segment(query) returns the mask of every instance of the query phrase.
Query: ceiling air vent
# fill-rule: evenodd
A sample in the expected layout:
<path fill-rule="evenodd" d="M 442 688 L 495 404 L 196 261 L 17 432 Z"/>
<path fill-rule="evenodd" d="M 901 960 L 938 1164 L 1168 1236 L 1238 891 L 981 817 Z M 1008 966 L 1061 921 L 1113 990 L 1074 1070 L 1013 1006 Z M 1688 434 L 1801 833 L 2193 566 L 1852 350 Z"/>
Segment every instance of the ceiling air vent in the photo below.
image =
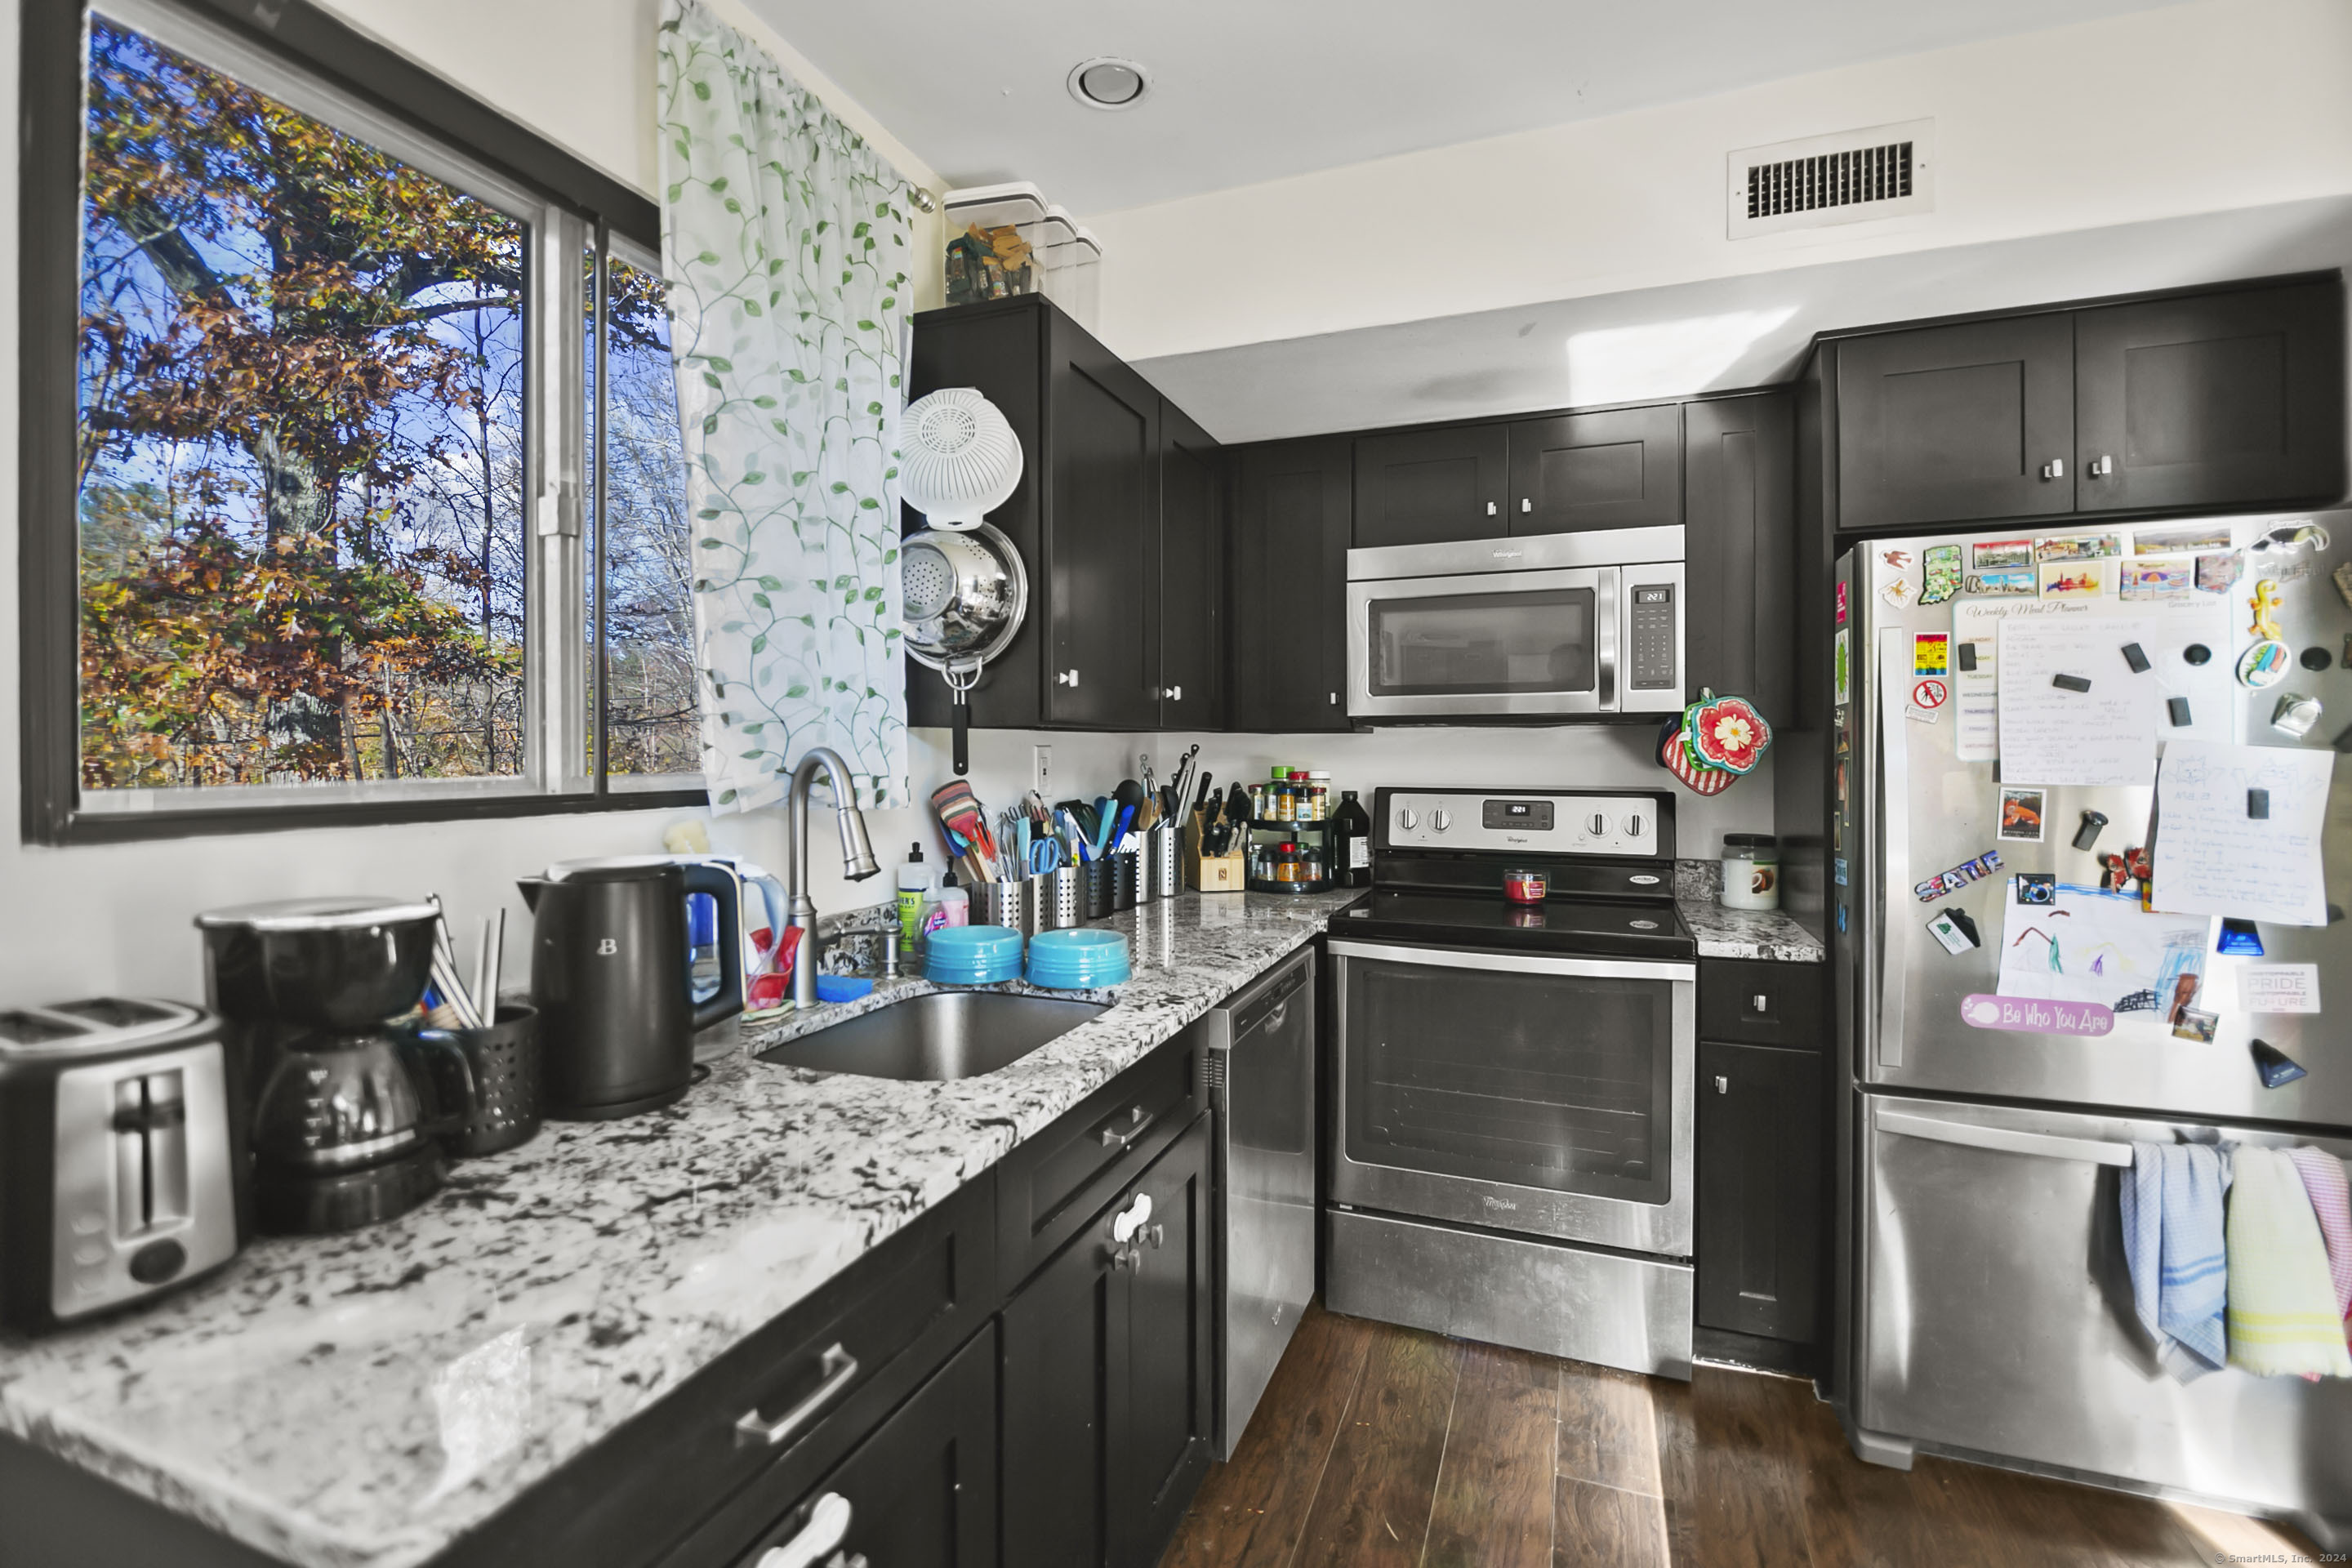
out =
<path fill-rule="evenodd" d="M 1818 226 L 1933 211 L 1933 120 L 1921 120 L 1737 151 L 1728 157 L 1728 236 L 1738 238 L 1790 228 Z"/>

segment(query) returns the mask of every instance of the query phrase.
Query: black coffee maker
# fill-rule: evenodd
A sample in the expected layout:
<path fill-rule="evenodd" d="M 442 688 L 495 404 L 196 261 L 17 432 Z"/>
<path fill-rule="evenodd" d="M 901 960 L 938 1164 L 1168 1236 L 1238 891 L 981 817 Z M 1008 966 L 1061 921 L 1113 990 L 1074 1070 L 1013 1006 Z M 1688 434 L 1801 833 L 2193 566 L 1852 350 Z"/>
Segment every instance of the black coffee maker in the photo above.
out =
<path fill-rule="evenodd" d="M 345 1231 L 404 1214 L 438 1188 L 445 1168 L 434 1134 L 470 1113 L 473 1088 L 462 1048 L 453 1039 L 392 1028 L 389 1021 L 411 1012 L 425 990 L 441 911 L 434 902 L 353 897 L 286 900 L 210 911 L 196 918 L 205 940 L 209 1000 L 225 1020 L 247 1084 L 253 1214 L 259 1228 L 285 1235 Z M 423 1055 L 435 1050 L 456 1055 L 458 1070 L 446 1075 L 468 1103 L 446 1110 L 436 1101 Z"/>
<path fill-rule="evenodd" d="M 695 1033 L 740 1013 L 743 1007 L 740 883 L 719 866 L 655 856 L 562 862 L 518 884 L 534 916 L 531 995 L 541 1019 L 545 1114 L 572 1121 L 614 1119 L 657 1109 L 682 1098 L 692 1080 Z M 718 905 L 719 989 L 698 1004 L 693 997 L 687 898 L 697 893 L 709 895 Z"/>

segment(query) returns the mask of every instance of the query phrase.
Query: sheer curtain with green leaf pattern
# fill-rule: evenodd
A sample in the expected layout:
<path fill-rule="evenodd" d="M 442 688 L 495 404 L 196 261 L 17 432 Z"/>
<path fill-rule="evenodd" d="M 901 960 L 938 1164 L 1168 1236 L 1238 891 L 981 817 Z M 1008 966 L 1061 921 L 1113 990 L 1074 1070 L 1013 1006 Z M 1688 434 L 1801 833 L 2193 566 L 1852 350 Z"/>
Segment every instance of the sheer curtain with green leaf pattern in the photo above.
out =
<path fill-rule="evenodd" d="M 781 798 L 792 769 L 813 746 L 830 745 L 851 763 L 861 805 L 904 804 L 908 761 L 898 567 L 902 327 L 908 313 L 911 256 L 906 181 L 766 53 L 695 0 L 667 0 L 656 43 L 664 249 L 694 542 L 696 610 L 704 764 L 716 809 L 748 810 Z"/>

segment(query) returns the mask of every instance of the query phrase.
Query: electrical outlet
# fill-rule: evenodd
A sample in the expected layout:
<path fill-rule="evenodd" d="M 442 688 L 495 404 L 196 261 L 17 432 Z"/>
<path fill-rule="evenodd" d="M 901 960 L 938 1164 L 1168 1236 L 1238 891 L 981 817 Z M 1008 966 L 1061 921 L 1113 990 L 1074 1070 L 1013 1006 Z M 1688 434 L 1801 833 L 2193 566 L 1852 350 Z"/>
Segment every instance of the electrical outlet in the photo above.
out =
<path fill-rule="evenodd" d="M 1033 786 L 1039 795 L 1050 802 L 1053 798 L 1052 779 L 1052 746 L 1045 744 L 1034 744 L 1033 748 Z"/>

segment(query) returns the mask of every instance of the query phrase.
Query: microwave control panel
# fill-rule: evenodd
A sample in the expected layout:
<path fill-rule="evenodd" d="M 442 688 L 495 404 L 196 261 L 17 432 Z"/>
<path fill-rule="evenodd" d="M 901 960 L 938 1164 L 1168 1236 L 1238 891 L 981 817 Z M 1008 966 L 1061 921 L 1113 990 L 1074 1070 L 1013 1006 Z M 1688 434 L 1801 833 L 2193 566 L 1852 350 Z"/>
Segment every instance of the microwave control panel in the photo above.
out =
<path fill-rule="evenodd" d="M 1634 583 L 1630 586 L 1631 668 L 1628 685 L 1634 689 L 1673 689 L 1678 686 L 1677 656 L 1679 647 L 1677 595 L 1675 583 Z"/>
<path fill-rule="evenodd" d="M 1387 801 L 1386 841 L 1389 847 L 1498 851 L 1530 850 L 1554 854 L 1612 855 L 1654 858 L 1659 855 L 1659 804 L 1654 798 L 1637 795 L 1491 795 L 1475 792 L 1394 792 Z"/>

